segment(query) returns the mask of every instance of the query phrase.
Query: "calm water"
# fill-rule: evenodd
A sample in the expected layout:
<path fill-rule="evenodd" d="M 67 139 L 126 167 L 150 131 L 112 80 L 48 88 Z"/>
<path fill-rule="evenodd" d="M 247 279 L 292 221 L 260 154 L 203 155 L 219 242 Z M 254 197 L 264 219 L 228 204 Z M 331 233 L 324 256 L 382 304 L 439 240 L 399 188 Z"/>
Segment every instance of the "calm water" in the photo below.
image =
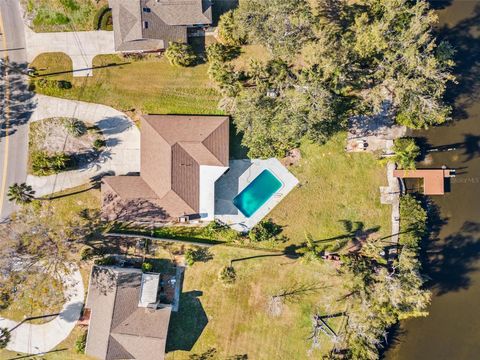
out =
<path fill-rule="evenodd" d="M 238 195 L 233 200 L 234 205 L 247 217 L 252 216 L 267 200 L 271 198 L 273 194 L 281 188 L 282 184 L 269 170 L 264 170 Z"/>
<path fill-rule="evenodd" d="M 435 197 L 434 200 L 439 209 L 438 234 L 428 244 L 426 264 L 426 270 L 431 278 L 431 285 L 435 295 L 432 302 L 429 317 L 408 321 L 402 324 L 396 343 L 385 357 L 390 360 L 405 359 L 437 360 L 442 359 L 480 359 L 480 122 L 480 1 L 468 0 L 453 0 L 449 1 L 431 1 L 432 6 L 438 10 L 440 21 L 438 30 L 441 37 L 449 40 L 457 49 L 456 59 L 457 63 L 456 73 L 458 77 L 459 84 L 451 88 L 447 96 L 455 103 L 455 120 L 452 124 L 416 134 L 433 147 L 457 148 L 456 151 L 436 153 L 421 165 L 436 167 L 444 164 L 457 169 L 458 176 L 451 182 L 451 192 L 443 197 Z"/>

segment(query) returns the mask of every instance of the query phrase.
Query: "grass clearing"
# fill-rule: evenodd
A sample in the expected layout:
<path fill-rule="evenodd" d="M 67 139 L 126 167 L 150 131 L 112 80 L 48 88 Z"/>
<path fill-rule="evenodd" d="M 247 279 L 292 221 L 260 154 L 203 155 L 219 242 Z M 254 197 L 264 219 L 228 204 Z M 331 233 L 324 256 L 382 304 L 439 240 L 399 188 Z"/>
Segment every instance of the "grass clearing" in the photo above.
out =
<path fill-rule="evenodd" d="M 345 230 L 342 220 L 362 222 L 366 230 L 380 225 L 378 236 L 384 236 L 389 235 L 391 230 L 390 219 L 390 206 L 380 204 L 379 186 L 386 185 L 386 170 L 371 153 L 345 153 L 345 133 L 340 133 L 323 145 L 314 144 L 306 141 L 302 143 L 300 148 L 302 155 L 300 162 L 289 169 L 300 181 L 300 186 L 294 189 L 269 215 L 276 223 L 284 226 L 284 233 L 292 243 L 297 243 L 305 240 L 305 232 L 311 233 L 315 240 L 321 240 L 345 234 Z"/>
<path fill-rule="evenodd" d="M 50 79 L 71 81 L 74 88 L 65 90 L 55 88 L 37 89 L 40 93 L 53 96 L 104 104 L 129 113 L 186 114 L 223 114 L 217 107 L 220 97 L 207 75 L 208 64 L 202 64 L 187 68 L 176 67 L 169 64 L 167 59 L 163 57 L 147 56 L 140 60 L 112 55 L 98 56 L 93 60 L 94 72 L 93 77 L 86 78 L 74 78 L 71 73 L 72 67 L 71 60 L 64 53 L 48 53 L 39 55 L 30 65 L 38 70 L 39 78 L 46 77 Z"/>
<path fill-rule="evenodd" d="M 249 359 L 306 359 L 312 343 L 307 340 L 312 330 L 311 315 L 316 312 L 323 314 L 332 314 L 344 311 L 344 304 L 334 300 L 343 294 L 340 279 L 333 267 L 325 263 L 311 263 L 307 265 L 300 260 L 294 260 L 281 256 L 268 256 L 251 259 L 240 260 L 233 263 L 237 276 L 236 282 L 230 287 L 223 286 L 218 279 L 219 270 L 233 259 L 239 259 L 262 255 L 261 251 L 231 248 L 223 246 L 215 246 L 210 250 L 214 258 L 210 261 L 196 263 L 186 270 L 178 314 L 172 314 L 167 348 L 170 350 L 167 359 L 188 359 L 191 354 L 202 354 L 210 348 L 216 348 L 218 358 L 223 359 L 230 356 L 247 354 Z M 276 317 L 271 316 L 268 311 L 269 297 L 288 289 L 297 291 L 302 285 L 314 288 L 310 293 L 298 292 L 297 297 L 291 297 L 284 302 L 283 309 L 280 316 Z M 332 345 L 331 340 L 325 336 L 320 336 L 321 348 L 311 353 L 312 358 L 319 358 L 322 353 L 329 351 Z M 329 325 L 336 331 L 340 331 L 342 316 L 329 320 Z M 168 253 L 164 252 L 163 256 L 168 259 Z"/>

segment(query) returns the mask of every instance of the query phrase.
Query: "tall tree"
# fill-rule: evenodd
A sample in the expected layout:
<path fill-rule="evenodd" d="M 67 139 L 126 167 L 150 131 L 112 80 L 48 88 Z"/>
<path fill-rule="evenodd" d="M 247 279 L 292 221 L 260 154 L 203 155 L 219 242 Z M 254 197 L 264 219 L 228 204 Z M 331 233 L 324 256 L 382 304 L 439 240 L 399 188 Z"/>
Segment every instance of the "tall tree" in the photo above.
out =
<path fill-rule="evenodd" d="M 360 64 L 364 65 L 361 75 L 361 86 L 366 90 L 363 97 L 365 102 L 378 110 L 384 101 L 389 101 L 398 111 L 397 122 L 412 128 L 424 128 L 445 122 L 449 116 L 450 108 L 442 102 L 447 82 L 455 80 L 450 70 L 454 64 L 452 60 L 453 48 L 446 43 L 438 44 L 432 33 L 432 26 L 437 22 L 437 17 L 426 1 L 390 0 L 365 0 L 360 2 L 362 10 L 357 10 L 351 29 L 353 37 L 353 51 Z"/>
<path fill-rule="evenodd" d="M 276 55 L 283 58 L 290 58 L 300 51 L 305 42 L 313 38 L 312 27 L 314 20 L 311 6 L 307 0 L 242 0 L 237 10 L 235 15 L 240 25 L 241 29 L 247 33 L 248 39 L 252 42 L 259 43 L 263 45 Z"/>

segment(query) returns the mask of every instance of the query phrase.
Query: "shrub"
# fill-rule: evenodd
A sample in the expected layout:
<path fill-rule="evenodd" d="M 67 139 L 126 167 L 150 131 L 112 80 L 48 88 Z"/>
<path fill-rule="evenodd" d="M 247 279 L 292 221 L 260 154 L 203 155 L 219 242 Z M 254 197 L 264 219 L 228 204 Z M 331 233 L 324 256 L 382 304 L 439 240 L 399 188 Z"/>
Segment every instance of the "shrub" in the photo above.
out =
<path fill-rule="evenodd" d="M 142 263 L 142 271 L 145 272 L 151 272 L 153 269 L 153 264 L 149 262 L 146 261 Z"/>
<path fill-rule="evenodd" d="M 222 15 L 219 20 L 218 27 L 218 34 L 221 41 L 226 44 L 230 45 L 239 46 L 245 43 L 246 37 L 239 27 L 235 17 L 235 13 L 232 9 Z"/>
<path fill-rule="evenodd" d="M 209 62 L 213 62 L 217 61 L 220 62 L 224 62 L 232 60 L 240 55 L 240 47 L 231 45 L 227 45 L 220 43 L 216 43 L 209 45 L 206 49 L 207 58 Z"/>
<path fill-rule="evenodd" d="M 77 338 L 75 342 L 75 352 L 80 354 L 84 354 L 85 352 L 86 343 L 87 339 L 87 331 L 83 331 Z"/>
<path fill-rule="evenodd" d="M 219 275 L 219 280 L 225 285 L 229 285 L 233 284 L 236 280 L 236 272 L 233 266 L 225 266 L 220 270 Z"/>
<path fill-rule="evenodd" d="M 106 141 L 103 139 L 96 139 L 93 144 L 93 148 L 96 150 L 98 150 L 105 146 L 106 145 Z"/>
<path fill-rule="evenodd" d="M 190 45 L 181 43 L 170 42 L 168 47 L 166 51 L 165 50 L 165 55 L 171 64 L 177 66 L 181 66 L 186 67 L 194 65 L 197 60 L 197 57 L 194 52 Z"/>
<path fill-rule="evenodd" d="M 88 246 L 84 247 L 83 247 L 80 252 L 80 256 L 81 260 L 85 260 L 83 261 L 90 259 L 94 254 L 93 248 Z"/>
<path fill-rule="evenodd" d="M 100 30 L 111 31 L 113 31 L 113 21 L 111 8 L 102 15 L 100 22 Z"/>
<path fill-rule="evenodd" d="M 185 261 L 188 266 L 192 266 L 195 262 L 202 261 L 200 262 L 205 262 L 212 259 L 213 258 L 210 252 L 205 248 L 201 248 L 195 249 L 189 248 L 184 252 Z"/>
<path fill-rule="evenodd" d="M 270 219 L 267 221 L 262 221 L 257 224 L 249 233 L 249 237 L 251 241 L 256 242 L 271 240 L 277 240 L 278 236 L 282 231 L 282 227 L 280 225 L 276 224 Z"/>
<path fill-rule="evenodd" d="M 39 88 L 46 89 L 62 89 L 67 90 L 72 88 L 72 86 L 71 82 L 64 80 L 51 80 L 43 78 L 41 78 L 35 82 L 35 86 Z"/>
<path fill-rule="evenodd" d="M 219 222 L 215 220 L 209 223 L 205 228 L 205 235 L 211 238 L 219 240 L 223 240 L 229 242 L 237 241 L 240 237 L 239 233 L 231 228 L 227 225 Z"/>
<path fill-rule="evenodd" d="M 110 13 L 111 11 L 111 10 L 107 4 L 98 9 L 98 10 L 95 14 L 93 20 L 93 28 L 96 30 L 100 30 L 101 28 L 101 21 L 103 17 L 110 9 Z"/>
<path fill-rule="evenodd" d="M 70 81 L 62 80 L 57 80 L 56 83 L 57 88 L 62 89 L 71 89 L 72 87 L 72 85 Z"/>
<path fill-rule="evenodd" d="M 44 176 L 53 174 L 57 173 L 66 169 L 69 162 L 71 158 L 66 154 L 61 152 L 50 155 L 44 151 L 37 151 L 32 154 L 32 170 L 34 175 Z"/>
<path fill-rule="evenodd" d="M 77 119 L 69 118 L 71 119 L 65 119 L 63 123 L 65 127 L 65 128 L 69 134 L 75 137 L 79 137 L 83 135 L 87 132 L 87 128 L 84 122 L 81 121 Z"/>

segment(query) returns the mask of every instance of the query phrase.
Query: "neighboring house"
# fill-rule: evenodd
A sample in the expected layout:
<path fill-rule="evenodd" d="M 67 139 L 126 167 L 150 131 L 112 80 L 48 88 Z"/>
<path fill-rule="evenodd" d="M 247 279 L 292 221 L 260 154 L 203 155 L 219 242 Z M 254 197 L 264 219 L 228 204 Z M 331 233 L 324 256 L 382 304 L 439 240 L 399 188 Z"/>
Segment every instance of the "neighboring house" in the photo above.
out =
<path fill-rule="evenodd" d="M 147 360 L 156 359 L 164 359 L 167 335 L 172 307 L 171 303 L 175 302 L 179 291 L 180 282 L 175 276 L 155 273 L 143 273 L 138 269 L 101 266 L 93 266 L 91 274 L 85 311 L 90 312 L 90 316 L 85 354 L 104 360 L 129 359 Z"/>
<path fill-rule="evenodd" d="M 115 51 L 128 52 L 161 51 L 168 47 L 168 42 L 186 42 L 188 29 L 192 27 L 206 26 L 212 24 L 212 2 L 208 0 L 109 0 L 109 5 L 112 9 L 113 24 L 115 44 Z"/>
<path fill-rule="evenodd" d="M 114 221 L 133 221 L 143 223 L 188 219 L 200 219 L 208 221 L 214 220 L 215 200 L 215 183 L 229 168 L 229 118 L 225 116 L 146 115 L 145 115 L 141 119 L 141 160 L 139 176 L 123 176 L 105 177 L 102 186 L 102 212 L 105 220 Z"/>

